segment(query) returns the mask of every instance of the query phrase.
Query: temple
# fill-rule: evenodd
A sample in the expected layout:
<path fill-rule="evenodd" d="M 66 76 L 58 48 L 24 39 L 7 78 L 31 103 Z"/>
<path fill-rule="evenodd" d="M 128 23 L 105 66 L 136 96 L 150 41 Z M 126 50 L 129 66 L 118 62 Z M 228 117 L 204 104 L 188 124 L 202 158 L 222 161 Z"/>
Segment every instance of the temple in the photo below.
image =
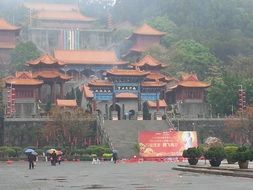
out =
<path fill-rule="evenodd" d="M 160 43 L 161 38 L 166 34 L 166 33 L 159 31 L 152 27 L 147 24 L 145 24 L 135 30 L 131 36 L 126 39 L 128 40 L 124 43 L 128 45 L 129 46 L 125 47 L 125 52 L 122 53 L 123 58 L 124 57 L 129 56 L 134 57 L 138 57 L 146 50 L 155 45 L 161 44 Z"/>
<path fill-rule="evenodd" d="M 15 26 L 9 23 L 5 20 L 0 18 L 0 55 L 1 59 L 0 60 L 1 70 L 3 70 L 2 66 L 8 64 L 10 60 L 10 54 L 12 50 L 16 47 L 16 44 L 19 39 L 20 27 Z"/>
<path fill-rule="evenodd" d="M 208 111 L 207 105 L 205 103 L 206 89 L 211 85 L 209 84 L 198 80 L 198 77 L 194 74 L 183 74 L 180 79 L 176 85 L 171 87 L 171 91 L 169 91 L 166 95 L 167 100 L 170 100 L 175 103 L 181 115 L 187 115 L 193 117 L 207 115 Z"/>
<path fill-rule="evenodd" d="M 73 77 L 74 80 L 86 80 L 92 75 L 101 78 L 103 74 L 106 70 L 109 70 L 115 67 L 120 68 L 126 68 L 127 66 L 127 62 L 118 59 L 114 51 L 89 50 L 55 50 L 54 53 L 54 57 L 64 63 L 64 66 L 63 71 L 69 74 Z"/>
<path fill-rule="evenodd" d="M 93 110 L 100 110 L 103 114 L 106 119 L 118 120 L 123 119 L 142 119 L 142 114 L 143 106 L 144 102 L 151 101 L 157 103 L 157 111 L 161 111 L 159 105 L 159 100 L 165 95 L 163 90 L 166 84 L 162 82 L 158 81 L 145 81 L 146 77 L 150 74 L 148 71 L 142 71 L 138 69 L 111 69 L 106 72 L 105 80 L 98 79 L 90 81 L 87 86 L 83 86 L 84 98 L 82 103 L 84 107 L 90 105 Z"/>
<path fill-rule="evenodd" d="M 66 49 L 70 50 L 83 49 L 106 48 L 110 45 L 112 40 L 111 37 L 112 32 L 111 29 L 103 28 L 96 28 L 96 23 L 97 19 L 83 15 L 80 11 L 78 6 L 74 4 L 65 4 L 43 3 L 24 3 L 24 7 L 26 7 L 29 11 L 29 28 L 28 39 L 34 42 L 39 48 L 45 52 L 51 52 L 55 49 Z"/>
<path fill-rule="evenodd" d="M 36 115 L 37 111 L 37 103 L 39 96 L 39 90 L 43 83 L 43 81 L 34 78 L 31 72 L 27 72 L 25 71 L 23 72 L 17 72 L 16 71 L 15 76 L 8 77 L 5 81 L 7 90 L 7 98 L 6 103 L 7 101 L 6 112 L 6 116 L 11 117 L 25 117 L 29 116 Z"/>
<path fill-rule="evenodd" d="M 38 79 L 43 81 L 43 85 L 42 88 L 39 88 L 39 99 L 43 102 L 48 102 L 50 101 L 55 104 L 56 98 L 63 98 L 65 94 L 64 93 L 64 83 L 67 81 L 71 79 L 71 77 L 65 73 L 65 74 L 60 72 L 60 68 L 64 65 L 62 63 L 53 57 L 47 54 L 46 54 L 34 60 L 28 61 L 28 65 L 31 69 L 33 73 L 33 78 Z M 50 89 L 46 88 L 50 86 Z M 56 87 L 58 86 L 59 88 Z"/>

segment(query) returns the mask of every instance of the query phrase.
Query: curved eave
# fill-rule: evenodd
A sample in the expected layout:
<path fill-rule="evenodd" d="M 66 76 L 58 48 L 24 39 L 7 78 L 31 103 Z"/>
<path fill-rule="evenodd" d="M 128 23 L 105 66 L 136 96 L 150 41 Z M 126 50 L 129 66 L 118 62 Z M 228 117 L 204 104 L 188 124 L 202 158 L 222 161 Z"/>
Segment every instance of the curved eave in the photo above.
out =
<path fill-rule="evenodd" d="M 43 84 L 43 81 L 30 81 L 30 82 L 23 80 L 25 81 L 6 81 L 5 83 L 9 85 L 22 86 L 39 86 Z"/>
<path fill-rule="evenodd" d="M 164 87 L 166 84 L 167 83 L 155 82 L 142 82 L 141 85 L 143 87 Z"/>

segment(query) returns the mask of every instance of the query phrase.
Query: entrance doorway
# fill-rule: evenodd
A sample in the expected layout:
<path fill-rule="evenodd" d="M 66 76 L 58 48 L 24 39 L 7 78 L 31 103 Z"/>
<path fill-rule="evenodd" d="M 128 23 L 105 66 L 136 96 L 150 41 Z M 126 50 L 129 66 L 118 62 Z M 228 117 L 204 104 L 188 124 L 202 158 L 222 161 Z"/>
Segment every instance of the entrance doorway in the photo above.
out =
<path fill-rule="evenodd" d="M 120 106 L 117 104 L 115 104 L 115 110 L 113 105 L 110 106 L 109 111 L 109 116 L 111 120 L 112 118 L 112 111 L 116 111 L 117 112 L 118 120 L 122 119 L 121 118 L 121 115 L 120 110 L 121 112 Z"/>

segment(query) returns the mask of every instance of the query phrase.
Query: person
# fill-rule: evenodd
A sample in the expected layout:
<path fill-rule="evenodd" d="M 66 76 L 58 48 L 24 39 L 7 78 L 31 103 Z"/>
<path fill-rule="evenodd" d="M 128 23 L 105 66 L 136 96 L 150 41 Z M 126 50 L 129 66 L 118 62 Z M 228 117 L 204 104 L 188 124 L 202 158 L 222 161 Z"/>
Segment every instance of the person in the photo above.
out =
<path fill-rule="evenodd" d="M 62 156 L 60 155 L 58 155 L 58 164 L 60 165 L 61 164 Z"/>
<path fill-rule="evenodd" d="M 114 155 L 112 155 L 114 163 L 116 164 L 118 157 L 117 153 L 114 149 L 113 154 Z"/>
<path fill-rule="evenodd" d="M 34 169 L 34 155 L 31 153 L 28 154 L 29 170 L 30 169 Z"/>
<path fill-rule="evenodd" d="M 53 151 L 53 153 L 51 155 L 51 165 L 54 165 L 55 167 L 57 160 L 57 155 L 55 151 Z"/>

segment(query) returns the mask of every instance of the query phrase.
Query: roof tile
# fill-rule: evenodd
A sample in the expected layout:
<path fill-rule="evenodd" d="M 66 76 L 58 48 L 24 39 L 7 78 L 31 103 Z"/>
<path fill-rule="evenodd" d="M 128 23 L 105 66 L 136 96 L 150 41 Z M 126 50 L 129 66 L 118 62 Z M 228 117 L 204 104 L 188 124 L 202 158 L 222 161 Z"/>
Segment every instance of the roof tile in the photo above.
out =
<path fill-rule="evenodd" d="M 82 64 L 87 65 L 91 64 L 96 65 L 120 65 L 125 64 L 127 63 L 119 60 L 118 59 L 114 51 L 108 51 L 88 50 L 55 50 L 54 54 L 55 58 L 63 62 L 67 65 L 72 64 Z"/>
<path fill-rule="evenodd" d="M 57 99 L 56 104 L 57 106 L 64 107 L 77 107 L 77 103 L 76 100 L 61 99 Z"/>
<path fill-rule="evenodd" d="M 18 30 L 22 28 L 13 25 L 9 23 L 5 20 L 0 18 L 0 30 Z"/>
<path fill-rule="evenodd" d="M 157 106 L 157 101 L 147 101 L 148 107 L 152 108 L 156 108 Z M 167 107 L 167 104 L 164 99 L 163 100 L 159 100 L 159 106 L 160 108 L 164 108 Z"/>
<path fill-rule="evenodd" d="M 125 70 L 121 69 L 112 69 L 108 71 L 107 72 L 107 76 L 108 74 L 111 75 L 116 75 L 121 76 L 119 75 L 126 76 L 145 76 L 149 74 L 149 72 L 138 70 L 132 70 L 128 69 L 130 70 L 124 69 Z"/>
<path fill-rule="evenodd" d="M 143 24 L 142 26 L 138 28 L 133 32 L 134 34 L 145 35 L 149 35 L 162 36 L 166 34 L 167 33 L 161 32 L 147 24 Z"/>

